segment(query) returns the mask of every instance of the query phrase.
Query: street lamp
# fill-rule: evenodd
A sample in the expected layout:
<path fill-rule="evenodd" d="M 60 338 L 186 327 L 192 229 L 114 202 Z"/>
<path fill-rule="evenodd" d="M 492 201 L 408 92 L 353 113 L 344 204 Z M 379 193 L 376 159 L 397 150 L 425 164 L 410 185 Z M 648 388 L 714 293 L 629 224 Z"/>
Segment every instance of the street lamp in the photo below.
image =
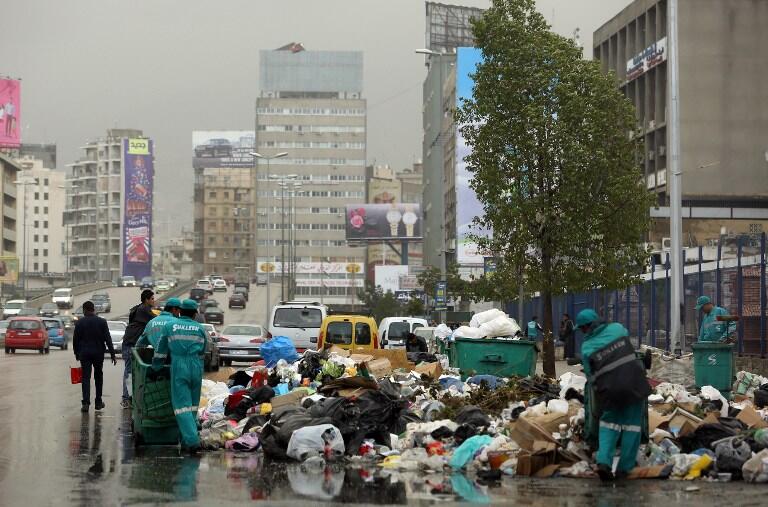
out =
<path fill-rule="evenodd" d="M 285 230 L 285 189 L 287 182 L 295 179 L 299 176 L 295 174 L 281 175 L 275 174 L 271 174 L 267 177 L 271 180 L 280 182 L 279 183 L 281 198 L 281 300 L 285 300 Z"/>
<path fill-rule="evenodd" d="M 27 217 L 28 201 L 26 189 L 28 185 L 38 185 L 37 179 L 30 177 L 24 177 L 13 182 L 14 184 L 23 186 L 24 203 L 22 229 L 23 228 L 22 234 L 24 244 L 22 254 L 22 267 L 23 279 L 22 284 L 24 299 L 26 299 L 27 291 L 27 281 L 28 277 L 27 272 L 27 258 L 28 244 L 27 221 Z"/>
<path fill-rule="evenodd" d="M 257 152 L 250 152 L 250 155 L 254 157 L 254 164 L 258 158 L 267 161 L 267 167 L 266 174 L 269 175 L 270 169 L 270 161 L 273 159 L 286 157 L 289 153 L 285 152 L 281 152 L 271 156 L 265 156 Z M 267 202 L 266 211 L 266 228 L 267 232 L 266 245 L 266 256 L 269 261 L 270 254 L 270 223 L 269 213 L 270 209 L 269 202 Z M 269 270 L 266 274 L 267 278 L 267 287 L 266 310 L 266 319 L 270 319 L 271 301 L 271 295 L 270 293 L 271 279 Z"/>
<path fill-rule="evenodd" d="M 288 283 L 288 298 L 292 300 L 295 295 L 296 283 L 296 271 L 295 267 L 296 263 L 296 247 L 295 242 L 296 238 L 295 223 L 296 210 L 294 205 L 296 193 L 303 185 L 300 181 L 291 180 L 280 184 L 281 188 L 289 188 L 288 198 L 289 202 L 288 210 L 288 248 L 289 262 Z"/>

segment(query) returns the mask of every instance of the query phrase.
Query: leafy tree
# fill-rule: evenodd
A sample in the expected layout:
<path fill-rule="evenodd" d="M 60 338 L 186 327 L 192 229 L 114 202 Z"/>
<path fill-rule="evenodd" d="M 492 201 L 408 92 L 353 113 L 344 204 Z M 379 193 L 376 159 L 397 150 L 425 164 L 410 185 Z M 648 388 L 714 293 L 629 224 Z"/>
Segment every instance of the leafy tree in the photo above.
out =
<path fill-rule="evenodd" d="M 402 306 L 397 300 L 391 291 L 384 292 L 380 286 L 375 286 L 373 283 L 366 281 L 364 288 L 358 292 L 358 296 L 363 302 L 364 308 L 369 311 L 377 322 L 386 317 L 398 316 L 402 314 Z"/>
<path fill-rule="evenodd" d="M 420 316 L 425 315 L 425 307 L 423 301 L 420 297 L 412 297 L 406 304 L 404 307 L 404 311 L 405 315 L 410 316 Z"/>
<path fill-rule="evenodd" d="M 572 41 L 551 32 L 543 17 L 536 10 L 534 0 L 492 0 L 492 6 L 473 22 L 474 36 L 483 56 L 474 76 L 473 97 L 462 102 L 454 117 L 472 153 L 465 159 L 473 176 L 472 186 L 483 206 L 485 215 L 476 219 L 474 237 L 481 249 L 500 259 L 493 280 L 515 294 L 522 282 L 526 293 L 541 291 L 544 304 L 544 373 L 553 377 L 555 372 L 551 314 L 553 294 L 596 287 L 624 288 L 635 280 L 646 257 L 641 241 L 648 229 L 652 198 L 643 186 L 638 162 L 642 149 L 642 136 L 635 135 L 637 126 L 633 106 L 618 90 L 616 76 L 602 72 L 597 62 L 583 60 L 581 51 Z M 476 233 L 480 230 L 493 230 L 492 238 Z"/>
<path fill-rule="evenodd" d="M 434 295 L 436 285 L 438 281 L 447 281 L 447 295 L 455 297 L 460 296 L 467 298 L 471 298 L 471 282 L 461 278 L 458 271 L 458 267 L 455 263 L 447 266 L 445 275 L 442 274 L 440 269 L 436 267 L 429 267 L 420 273 L 417 277 L 417 281 L 423 288 L 426 294 L 430 295 Z"/>

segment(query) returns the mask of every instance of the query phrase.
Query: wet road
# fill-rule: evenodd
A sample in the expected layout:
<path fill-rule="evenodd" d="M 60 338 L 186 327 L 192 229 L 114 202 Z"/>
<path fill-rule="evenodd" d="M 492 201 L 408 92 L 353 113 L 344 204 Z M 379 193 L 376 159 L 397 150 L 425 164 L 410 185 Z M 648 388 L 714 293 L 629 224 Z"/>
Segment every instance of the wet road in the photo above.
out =
<path fill-rule="evenodd" d="M 79 506 L 146 505 L 183 501 L 189 505 L 244 505 L 264 500 L 273 505 L 337 504 L 341 503 L 411 505 L 486 503 L 498 505 L 558 506 L 717 505 L 764 505 L 765 486 L 695 482 L 643 481 L 604 486 L 597 481 L 565 479 L 538 480 L 506 478 L 496 486 L 484 486 L 464 475 L 389 472 L 373 467 L 346 467 L 334 466 L 306 469 L 298 464 L 265 463 L 260 453 L 210 452 L 199 458 L 180 457 L 174 447 L 155 447 L 134 451 L 128 411 L 119 409 L 122 364 L 105 363 L 105 410 L 101 413 L 80 414 L 80 387 L 69 384 L 69 366 L 74 364 L 73 352 L 55 350 L 48 355 L 28 352 L 0 356 L 0 506 Z M 227 322 L 261 322 L 252 312 L 227 311 Z M 131 289 L 114 289 L 113 300 L 120 298 L 131 304 L 138 292 Z M 697 486 L 699 491 L 685 492 L 688 486 Z"/>

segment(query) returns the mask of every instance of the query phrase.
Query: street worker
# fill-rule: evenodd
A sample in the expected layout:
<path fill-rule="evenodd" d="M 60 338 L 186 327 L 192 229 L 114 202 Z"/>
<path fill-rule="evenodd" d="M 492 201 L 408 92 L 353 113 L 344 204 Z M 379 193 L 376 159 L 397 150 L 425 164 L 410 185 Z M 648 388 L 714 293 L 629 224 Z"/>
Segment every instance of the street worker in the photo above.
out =
<path fill-rule="evenodd" d="M 144 331 L 139 339 L 136 343 L 136 347 L 145 347 L 150 344 L 156 351 L 160 339 L 167 328 L 165 324 L 170 321 L 179 318 L 180 312 L 181 300 L 177 298 L 173 297 L 166 301 L 163 311 L 156 317 L 147 324 Z"/>
<path fill-rule="evenodd" d="M 189 298 L 180 303 L 180 318 L 168 320 L 165 325 L 167 328 L 161 336 L 153 358 L 152 368 L 155 372 L 162 368 L 169 353 L 171 360 L 170 370 L 171 382 L 171 400 L 182 441 L 182 450 L 196 455 L 200 449 L 200 442 L 197 429 L 197 414 L 200 397 L 203 371 L 203 361 L 206 345 L 207 335 L 203 326 L 194 320 L 198 307 L 197 303 Z"/>
<path fill-rule="evenodd" d="M 129 316 L 129 322 L 124 333 L 122 345 L 122 355 L 124 363 L 123 381 L 122 408 L 127 409 L 131 407 L 132 398 L 129 393 L 127 380 L 132 370 L 132 351 L 135 344 L 144 331 L 147 323 L 156 316 L 152 311 L 154 304 L 154 292 L 148 289 L 141 291 L 141 303 L 130 309 Z"/>
<path fill-rule="evenodd" d="M 428 352 L 428 347 L 426 342 L 424 338 L 417 335 L 409 332 L 406 336 L 406 353 L 411 353 Z"/>
<path fill-rule="evenodd" d="M 537 340 L 540 336 L 540 334 L 543 330 L 542 326 L 538 322 L 538 316 L 533 316 L 531 320 L 527 325 L 527 331 L 526 336 L 531 340 Z"/>
<path fill-rule="evenodd" d="M 75 323 L 73 338 L 73 349 L 76 360 L 80 362 L 82 370 L 82 399 L 81 412 L 88 412 L 90 404 L 90 381 L 92 369 L 95 387 L 95 410 L 102 410 L 105 406 L 102 399 L 103 385 L 103 370 L 104 354 L 108 349 L 112 363 L 116 366 L 116 359 L 111 337 L 106 319 L 96 316 L 94 302 L 86 301 L 82 306 L 84 316 Z"/>
<path fill-rule="evenodd" d="M 583 369 L 588 379 L 585 394 L 585 410 L 588 418 L 596 414 L 599 419 L 597 462 L 599 475 L 602 480 L 625 477 L 635 467 L 638 450 L 641 442 L 644 404 L 647 397 L 651 392 L 642 363 L 636 356 L 634 347 L 628 338 L 629 332 L 621 323 L 603 323 L 593 309 L 585 309 L 578 314 L 575 325 L 585 336 L 581 351 Z M 621 445 L 621 454 L 615 477 L 612 469 L 613 461 L 618 441 Z"/>
<path fill-rule="evenodd" d="M 718 321 L 717 316 L 725 316 L 729 314 L 724 308 L 714 305 L 708 296 L 700 296 L 697 300 L 696 307 L 696 311 L 703 311 L 704 315 L 700 325 L 699 342 L 719 342 L 726 341 L 729 335 L 735 331 L 736 327 L 736 322 Z"/>

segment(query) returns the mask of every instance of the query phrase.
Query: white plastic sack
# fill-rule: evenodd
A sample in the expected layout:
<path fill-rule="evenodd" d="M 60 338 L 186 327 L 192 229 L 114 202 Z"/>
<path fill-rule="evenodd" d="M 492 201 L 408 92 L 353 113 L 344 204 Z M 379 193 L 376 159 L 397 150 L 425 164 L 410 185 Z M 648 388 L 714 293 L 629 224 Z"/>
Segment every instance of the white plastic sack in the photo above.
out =
<path fill-rule="evenodd" d="M 722 395 L 717 389 L 712 386 L 703 386 L 701 389 L 700 394 L 702 398 L 714 401 L 715 400 L 721 400 L 722 404 L 721 417 L 727 417 L 728 415 L 729 403 Z"/>
<path fill-rule="evenodd" d="M 485 337 L 485 334 L 479 328 L 475 328 L 467 326 L 462 326 L 458 328 L 453 332 L 453 338 L 463 338 L 480 339 Z"/>
<path fill-rule="evenodd" d="M 503 315 L 484 323 L 478 328 L 486 337 L 491 338 L 499 336 L 514 336 L 522 330 L 515 320 L 504 315 Z"/>
<path fill-rule="evenodd" d="M 506 317 L 507 315 L 502 311 L 498 309 L 491 309 L 486 311 L 475 314 L 472 318 L 470 322 L 470 327 L 478 328 L 483 324 L 491 321 L 500 317 Z"/>
<path fill-rule="evenodd" d="M 339 429 L 331 424 L 325 424 L 323 425 L 311 426 L 300 428 L 292 433 L 287 449 L 287 455 L 295 460 L 302 461 L 312 456 L 323 456 L 326 443 L 327 441 L 336 459 L 343 456 L 345 452 L 345 446 Z"/>
<path fill-rule="evenodd" d="M 650 347 L 641 347 L 641 351 L 646 349 L 650 349 L 652 353 L 652 364 L 648 376 L 659 381 L 686 386 L 694 383 L 693 358 L 692 354 L 687 354 L 679 357 L 668 355 L 664 351 Z"/>
<path fill-rule="evenodd" d="M 547 402 L 547 408 L 548 412 L 553 413 L 560 413 L 567 414 L 569 411 L 569 404 L 567 400 L 561 399 L 552 399 Z"/>
<path fill-rule="evenodd" d="M 586 381 L 586 377 L 582 375 L 578 375 L 572 372 L 567 372 L 559 377 L 559 384 L 561 388 L 560 393 L 560 398 L 564 398 L 567 391 L 572 388 L 578 392 L 583 394 L 585 389 Z"/>
<path fill-rule="evenodd" d="M 742 467 L 743 478 L 745 482 L 763 483 L 768 482 L 768 449 L 763 449 L 746 461 Z"/>
<path fill-rule="evenodd" d="M 434 336 L 439 339 L 445 340 L 447 338 L 452 334 L 452 331 L 446 324 L 442 323 L 435 328 L 434 332 Z"/>

